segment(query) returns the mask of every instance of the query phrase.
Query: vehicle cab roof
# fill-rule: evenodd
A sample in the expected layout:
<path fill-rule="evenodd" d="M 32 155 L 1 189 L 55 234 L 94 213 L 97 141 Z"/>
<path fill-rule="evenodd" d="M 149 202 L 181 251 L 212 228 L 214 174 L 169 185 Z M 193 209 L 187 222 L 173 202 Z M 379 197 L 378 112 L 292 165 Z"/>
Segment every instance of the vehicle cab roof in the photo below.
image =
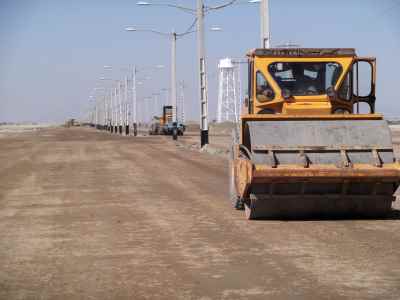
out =
<path fill-rule="evenodd" d="M 354 48 L 258 48 L 256 49 L 250 50 L 247 54 L 248 57 L 355 57 L 356 53 Z"/>

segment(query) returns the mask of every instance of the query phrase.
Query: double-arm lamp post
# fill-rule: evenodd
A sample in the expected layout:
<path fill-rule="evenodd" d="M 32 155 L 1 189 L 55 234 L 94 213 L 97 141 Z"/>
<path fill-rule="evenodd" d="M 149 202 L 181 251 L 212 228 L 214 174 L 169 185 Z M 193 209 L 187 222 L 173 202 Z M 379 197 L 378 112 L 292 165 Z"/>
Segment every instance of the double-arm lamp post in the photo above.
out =
<path fill-rule="evenodd" d="M 172 112 L 172 121 L 175 127 L 177 126 L 177 94 L 176 90 L 177 88 L 176 65 L 176 43 L 177 39 L 189 34 L 194 31 L 188 31 L 181 33 L 176 33 L 174 29 L 170 32 L 164 32 L 151 29 L 144 29 L 130 26 L 125 28 L 126 31 L 133 32 L 147 32 L 151 33 L 170 38 L 171 42 L 171 103 L 173 107 Z M 177 132 L 176 127 L 173 131 L 173 137 L 176 141 L 177 137 Z"/>
<path fill-rule="evenodd" d="M 212 7 L 204 5 L 204 0 L 197 0 L 196 9 L 168 3 L 152 3 L 145 1 L 138 1 L 136 5 L 146 6 L 150 5 L 172 7 L 196 16 L 197 28 L 197 39 L 198 57 L 197 62 L 199 74 L 198 78 L 199 86 L 200 118 L 201 142 L 201 148 L 209 143 L 208 132 L 208 97 L 207 82 L 206 63 L 204 25 L 204 16 L 210 11 L 222 9 L 231 5 L 235 4 L 238 0 L 232 0 L 220 5 Z M 249 3 L 260 3 L 261 31 L 261 35 L 262 47 L 269 47 L 270 42 L 269 25 L 268 0 L 248 0 Z M 176 102 L 176 98 L 172 101 Z"/>

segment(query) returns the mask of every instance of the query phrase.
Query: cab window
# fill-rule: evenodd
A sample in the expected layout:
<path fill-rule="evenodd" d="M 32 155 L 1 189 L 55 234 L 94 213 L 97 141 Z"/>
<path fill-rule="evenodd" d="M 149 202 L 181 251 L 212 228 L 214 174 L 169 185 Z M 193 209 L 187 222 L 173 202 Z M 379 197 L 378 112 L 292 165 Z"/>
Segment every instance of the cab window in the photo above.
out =
<path fill-rule="evenodd" d="M 352 71 L 349 71 L 344 80 L 338 92 L 339 99 L 342 100 L 351 101 L 352 99 Z"/>
<path fill-rule="evenodd" d="M 341 65 L 335 62 L 277 62 L 269 65 L 269 72 L 282 90 L 287 88 L 293 96 L 316 95 L 326 94 L 326 90 L 330 87 L 335 86 L 336 83 L 342 71 Z"/>
<path fill-rule="evenodd" d="M 275 98 L 275 94 L 273 90 L 263 74 L 259 71 L 257 71 L 256 76 L 256 97 L 259 102 L 264 102 L 271 101 Z"/>

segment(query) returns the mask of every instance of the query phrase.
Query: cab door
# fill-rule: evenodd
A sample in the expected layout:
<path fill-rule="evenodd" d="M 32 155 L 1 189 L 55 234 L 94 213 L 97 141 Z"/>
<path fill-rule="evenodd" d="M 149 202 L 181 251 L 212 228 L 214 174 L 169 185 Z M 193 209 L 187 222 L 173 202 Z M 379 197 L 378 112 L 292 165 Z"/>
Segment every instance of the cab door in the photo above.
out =
<path fill-rule="evenodd" d="M 375 92 L 376 70 L 376 58 L 362 57 L 357 57 L 353 65 L 353 100 L 353 112 L 358 114 L 363 113 L 375 113 L 375 103 L 376 99 Z"/>

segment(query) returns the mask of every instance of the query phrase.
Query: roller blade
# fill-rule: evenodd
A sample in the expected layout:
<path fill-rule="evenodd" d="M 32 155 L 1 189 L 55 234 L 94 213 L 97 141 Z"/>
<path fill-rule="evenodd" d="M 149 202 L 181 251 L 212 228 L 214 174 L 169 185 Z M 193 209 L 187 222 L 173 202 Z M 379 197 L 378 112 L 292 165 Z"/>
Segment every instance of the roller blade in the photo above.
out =
<path fill-rule="evenodd" d="M 387 216 L 391 211 L 392 203 L 395 199 L 394 194 L 400 183 L 400 164 L 395 160 L 390 132 L 385 120 L 344 120 L 326 121 L 314 120 L 312 121 L 250 121 L 246 123 L 243 146 L 248 149 L 250 165 L 239 177 L 240 186 L 245 187 L 240 194 L 244 200 L 247 219 L 297 219 L 320 218 L 378 218 Z"/>
<path fill-rule="evenodd" d="M 390 214 L 392 203 L 395 197 L 385 196 L 339 196 L 333 195 L 315 196 L 311 196 L 302 197 L 301 195 L 297 196 L 272 197 L 263 195 L 252 194 L 249 199 L 245 202 L 245 212 L 246 218 L 250 220 L 261 219 L 288 219 L 292 220 L 299 219 L 337 219 L 360 218 L 384 218 Z"/>

